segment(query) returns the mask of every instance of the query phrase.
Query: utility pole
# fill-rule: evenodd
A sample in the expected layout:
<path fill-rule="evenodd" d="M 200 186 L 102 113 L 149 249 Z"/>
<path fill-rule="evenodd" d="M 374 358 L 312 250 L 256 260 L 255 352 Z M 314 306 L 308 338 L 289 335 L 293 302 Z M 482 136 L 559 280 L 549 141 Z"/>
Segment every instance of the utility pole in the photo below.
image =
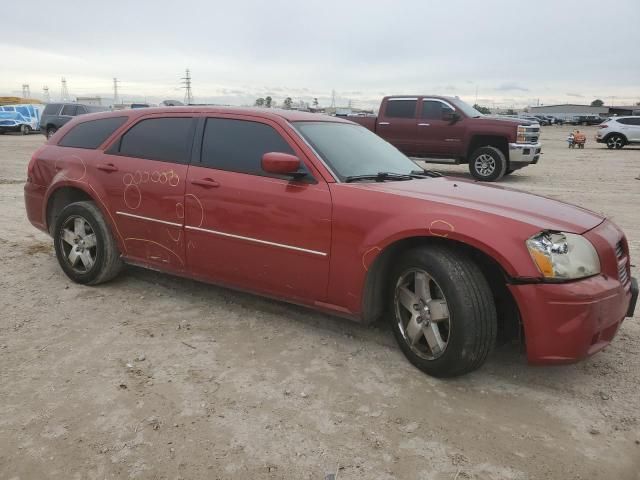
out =
<path fill-rule="evenodd" d="M 43 95 L 45 103 L 50 103 L 51 99 L 50 101 L 49 87 L 45 85 L 44 87 L 43 85 Z"/>
<path fill-rule="evenodd" d="M 65 77 L 61 77 L 61 101 L 64 102 L 69 102 L 69 94 Z"/>
<path fill-rule="evenodd" d="M 22 84 L 22 97 L 25 98 L 30 98 L 31 96 L 30 92 L 30 88 L 29 84 Z"/>
<path fill-rule="evenodd" d="M 115 77 L 114 76 L 113 81 L 114 98 L 113 103 L 114 105 L 118 103 L 119 98 L 118 91 L 118 86 L 119 80 Z"/>
<path fill-rule="evenodd" d="M 193 98 L 191 84 L 191 78 L 190 71 L 187 67 L 185 75 L 186 76 L 181 78 L 182 82 L 180 83 L 184 84 L 185 93 L 184 102 L 187 106 L 193 103 Z"/>

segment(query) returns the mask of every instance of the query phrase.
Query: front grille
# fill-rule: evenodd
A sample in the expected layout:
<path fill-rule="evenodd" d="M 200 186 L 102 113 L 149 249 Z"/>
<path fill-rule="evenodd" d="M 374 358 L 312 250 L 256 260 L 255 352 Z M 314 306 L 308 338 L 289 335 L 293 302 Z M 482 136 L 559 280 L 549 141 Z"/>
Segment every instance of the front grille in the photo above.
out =
<path fill-rule="evenodd" d="M 628 258 L 625 252 L 623 242 L 619 241 L 616 245 L 616 249 L 615 250 L 618 267 L 619 279 L 622 284 L 626 284 L 629 280 L 628 269 Z"/>

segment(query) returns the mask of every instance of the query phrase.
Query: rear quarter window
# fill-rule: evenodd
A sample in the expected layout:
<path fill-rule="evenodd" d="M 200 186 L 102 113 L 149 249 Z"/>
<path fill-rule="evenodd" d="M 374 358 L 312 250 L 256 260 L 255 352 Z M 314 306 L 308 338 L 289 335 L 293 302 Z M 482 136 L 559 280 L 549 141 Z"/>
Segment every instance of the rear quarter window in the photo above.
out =
<path fill-rule="evenodd" d="M 59 146 L 89 149 L 96 149 L 112 134 L 122 125 L 126 122 L 127 117 L 112 117 L 84 122 L 80 123 L 75 126 L 62 138 L 58 144 Z"/>
<path fill-rule="evenodd" d="M 60 112 L 61 104 L 47 104 L 43 112 L 43 115 L 56 115 Z"/>

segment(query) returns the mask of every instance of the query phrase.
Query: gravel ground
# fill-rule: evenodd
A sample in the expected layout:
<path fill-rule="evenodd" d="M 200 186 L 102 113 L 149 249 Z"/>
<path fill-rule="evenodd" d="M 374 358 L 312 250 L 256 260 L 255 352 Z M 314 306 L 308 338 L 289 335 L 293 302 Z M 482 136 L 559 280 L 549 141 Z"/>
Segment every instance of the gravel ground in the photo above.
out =
<path fill-rule="evenodd" d="M 49 238 L 32 227 L 25 218 L 22 191 L 28 157 L 45 141 L 41 135 L 0 137 L 0 479 L 98 479 L 117 478 L 168 479 L 324 479 L 333 472 L 340 479 L 640 479 L 640 316 L 627 320 L 611 347 L 580 364 L 560 367 L 529 367 L 515 346 L 500 347 L 481 370 L 454 380 L 443 381 L 424 376 L 404 359 L 386 326 L 366 327 L 286 304 L 132 267 L 112 283 L 98 287 L 83 287 L 69 282 L 57 265 Z M 502 184 L 571 202 L 608 215 L 628 233 L 633 259 L 640 259 L 640 180 L 640 148 L 610 151 L 593 141 L 594 128 L 586 127 L 589 140 L 585 150 L 568 150 L 564 141 L 570 127 L 544 127 L 544 155 L 540 163 L 507 177 Z M 431 166 L 453 175 L 467 175 L 466 166 Z"/>

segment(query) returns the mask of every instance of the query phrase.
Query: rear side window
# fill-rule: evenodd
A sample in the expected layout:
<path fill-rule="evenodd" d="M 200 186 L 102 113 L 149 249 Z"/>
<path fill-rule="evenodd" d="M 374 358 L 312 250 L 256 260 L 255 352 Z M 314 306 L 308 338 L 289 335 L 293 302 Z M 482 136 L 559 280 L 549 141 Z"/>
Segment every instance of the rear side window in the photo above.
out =
<path fill-rule="evenodd" d="M 70 130 L 61 140 L 58 144 L 59 146 L 90 149 L 96 149 L 117 129 L 126 122 L 127 117 L 112 117 L 79 123 Z"/>
<path fill-rule="evenodd" d="M 387 117 L 400 118 L 415 118 L 415 113 L 416 109 L 417 101 L 416 99 L 393 99 L 387 101 L 385 113 Z"/>
<path fill-rule="evenodd" d="M 63 109 L 62 110 L 61 115 L 66 116 L 75 116 L 77 111 L 77 105 L 64 105 Z"/>
<path fill-rule="evenodd" d="M 107 152 L 127 156 L 178 163 L 189 163 L 195 122 L 194 118 L 176 117 L 156 118 L 143 120 L 131 127 L 120 139 L 118 152 Z"/>
<path fill-rule="evenodd" d="M 640 125 L 640 117 L 636 118 L 624 118 L 616 120 L 619 122 L 617 123 L 619 123 L 627 125 Z"/>
<path fill-rule="evenodd" d="M 43 115 L 56 115 L 60 112 L 61 104 L 47 104 L 43 112 Z"/>
<path fill-rule="evenodd" d="M 88 113 L 87 112 L 86 108 L 84 106 L 78 105 L 77 108 L 76 115 L 80 115 Z"/>
<path fill-rule="evenodd" d="M 202 147 L 202 155 L 201 160 L 204 166 L 217 169 L 266 176 L 268 175 L 262 170 L 261 163 L 262 156 L 269 152 L 279 152 L 295 155 L 294 151 L 276 130 L 270 126 L 262 123 L 240 120 L 209 118 L 206 123 Z"/>

